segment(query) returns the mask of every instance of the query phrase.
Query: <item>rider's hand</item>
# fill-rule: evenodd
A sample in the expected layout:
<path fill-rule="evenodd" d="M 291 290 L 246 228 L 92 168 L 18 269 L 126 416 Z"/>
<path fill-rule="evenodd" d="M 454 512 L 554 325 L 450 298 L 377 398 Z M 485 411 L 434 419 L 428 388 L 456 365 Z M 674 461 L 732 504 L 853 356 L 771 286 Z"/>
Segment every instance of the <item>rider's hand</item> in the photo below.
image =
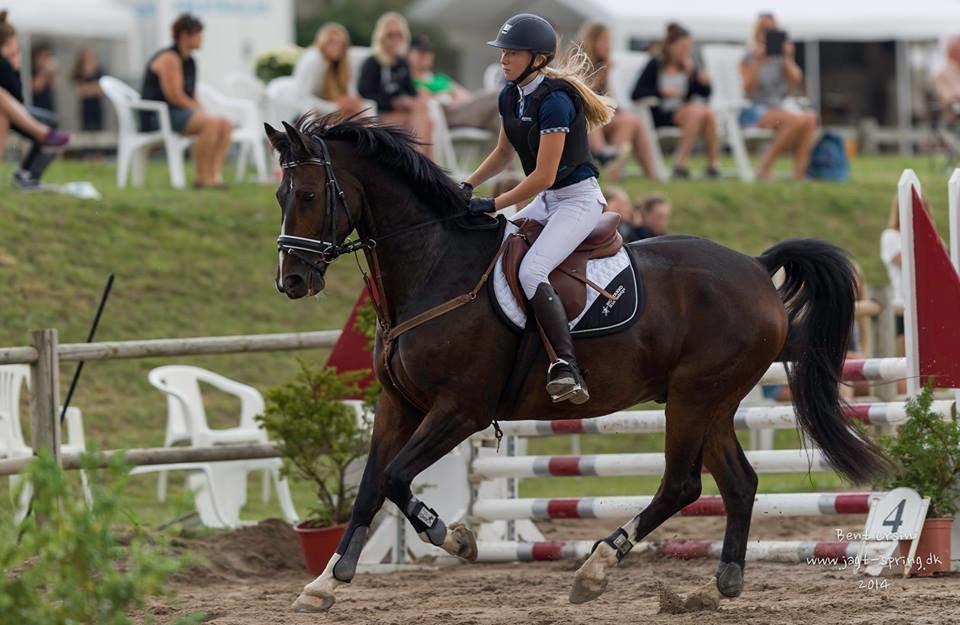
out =
<path fill-rule="evenodd" d="M 475 214 L 486 213 L 493 213 L 497 211 L 494 198 L 490 197 L 474 197 L 469 200 L 467 209 L 469 213 Z"/>
<path fill-rule="evenodd" d="M 474 189 L 473 185 L 465 181 L 460 182 L 458 186 L 463 196 L 466 203 L 469 203 L 472 197 Z"/>

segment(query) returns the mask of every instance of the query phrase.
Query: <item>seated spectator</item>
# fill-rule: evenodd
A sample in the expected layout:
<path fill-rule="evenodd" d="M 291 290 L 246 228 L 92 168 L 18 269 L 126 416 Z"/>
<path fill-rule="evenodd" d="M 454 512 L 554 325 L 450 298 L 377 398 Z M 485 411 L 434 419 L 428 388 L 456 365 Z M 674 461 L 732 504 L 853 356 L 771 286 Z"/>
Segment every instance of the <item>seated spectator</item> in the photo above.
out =
<path fill-rule="evenodd" d="M 605 126 L 593 130 L 589 135 L 591 150 L 602 164 L 610 163 L 604 172 L 610 180 L 616 181 L 620 178 L 625 161 L 620 155 L 632 153 L 642 167 L 646 176 L 652 179 L 656 175 L 650 142 L 639 117 L 628 110 L 618 107 L 611 122 Z M 589 85 L 600 95 L 610 95 L 609 79 L 612 63 L 610 56 L 610 34 L 607 26 L 599 22 L 587 22 L 582 26 L 577 38 L 583 50 L 593 65 L 594 71 Z"/>
<path fill-rule="evenodd" d="M 421 33 L 413 38 L 410 44 L 407 58 L 413 82 L 416 88 L 424 91 L 430 95 L 449 103 L 465 102 L 473 97 L 471 93 L 446 74 L 433 72 L 435 57 L 432 43 L 428 35 Z"/>
<path fill-rule="evenodd" d="M 32 49 L 31 60 L 31 76 L 32 104 L 40 108 L 51 111 L 55 111 L 54 96 L 57 66 L 56 58 L 49 46 L 42 45 Z"/>
<path fill-rule="evenodd" d="M 498 133 L 500 125 L 498 105 L 498 91 L 492 91 L 475 95 L 447 75 L 433 72 L 435 54 L 429 36 L 421 33 L 412 40 L 407 59 L 415 87 L 422 93 L 436 99 L 443 107 L 448 127 L 469 127 L 486 129 Z"/>
<path fill-rule="evenodd" d="M 706 175 L 709 179 L 718 177 L 718 141 L 716 117 L 706 102 L 711 93 L 710 80 L 704 69 L 697 67 L 693 59 L 693 40 L 688 30 L 673 22 L 668 27 L 658 55 L 651 59 L 640 75 L 631 95 L 633 101 L 648 97 L 660 98 L 658 104 L 651 109 L 655 126 L 678 126 L 681 131 L 681 136 L 674 158 L 673 175 L 677 178 L 689 178 L 688 160 L 696 138 L 702 137 L 706 145 L 708 164 Z"/>
<path fill-rule="evenodd" d="M 70 141 L 70 134 L 56 129 L 57 119 L 51 110 L 23 106 L 22 85 L 20 77 L 21 54 L 14 27 L 7 20 L 7 11 L 0 11 L 0 156 L 4 153 L 8 133 L 11 129 L 31 141 L 28 153 L 13 176 L 14 185 L 22 189 L 33 189 L 38 188 L 42 174 L 58 153 L 53 148 L 65 146 Z"/>
<path fill-rule="evenodd" d="M 187 12 L 177 17 L 172 27 L 173 45 L 156 52 L 147 63 L 143 80 L 142 97 L 147 100 L 163 101 L 168 104 L 171 123 L 174 131 L 186 135 L 197 135 L 194 151 L 196 170 L 195 188 L 224 188 L 222 170 L 230 145 L 233 125 L 230 120 L 204 112 L 195 97 L 197 78 L 196 63 L 191 53 L 201 47 L 203 26 L 199 19 Z M 150 112 L 142 112 L 140 117 L 141 129 L 147 131 L 159 129 L 157 114 Z"/>
<path fill-rule="evenodd" d="M 933 90 L 943 113 L 944 120 L 949 123 L 953 123 L 957 121 L 960 108 L 960 36 L 954 36 L 949 38 L 946 44 L 946 58 L 943 65 L 932 77 Z"/>
<path fill-rule="evenodd" d="M 672 205 L 666 196 L 654 193 L 646 196 L 640 201 L 639 206 L 643 224 L 635 229 L 637 240 L 651 238 L 668 234 L 669 221 L 672 215 Z"/>
<path fill-rule="evenodd" d="M 103 109 L 102 92 L 98 81 L 104 73 L 93 47 L 88 46 L 81 49 L 77 57 L 73 73 L 73 79 L 77 93 L 80 97 L 80 110 L 81 128 L 85 131 L 103 131 Z"/>
<path fill-rule="evenodd" d="M 898 197 L 894 196 L 891 205 L 887 228 L 882 231 L 880 245 L 880 257 L 886 268 L 890 284 L 890 299 L 889 303 L 894 309 L 896 329 L 896 335 L 898 354 L 905 354 L 904 297 L 902 287 L 902 239 L 900 229 L 900 218 Z M 897 391 L 902 394 L 906 392 L 906 382 L 902 380 L 897 382 Z"/>
<path fill-rule="evenodd" d="M 851 260 L 855 272 L 856 282 L 855 286 L 856 292 L 856 304 L 855 315 L 848 340 L 847 349 L 845 357 L 848 360 L 866 358 L 863 340 L 864 333 L 863 322 L 864 317 L 857 314 L 862 304 L 869 303 L 864 301 L 865 292 L 864 287 L 864 278 L 861 267 L 856 261 Z M 869 395 L 870 383 L 865 381 L 841 382 L 838 387 L 840 396 L 844 401 L 852 401 L 855 397 Z"/>
<path fill-rule="evenodd" d="M 348 32 L 341 24 L 330 22 L 321 27 L 316 34 L 313 45 L 307 48 L 296 63 L 293 73 L 293 77 L 300 92 L 300 99 L 306 107 L 325 114 L 337 111 L 345 118 L 362 111 L 366 106 L 351 83 L 352 75 L 348 51 L 351 45 Z"/>
<path fill-rule="evenodd" d="M 782 51 L 775 55 L 768 55 L 766 41 L 768 32 L 778 30 L 774 15 L 764 14 L 758 17 L 754 30 L 753 47 L 745 56 L 740 67 L 742 82 L 751 106 L 740 112 L 740 124 L 744 126 L 756 126 L 773 130 L 775 134 L 764 153 L 757 176 L 762 179 L 769 178 L 775 159 L 786 150 L 792 150 L 794 161 L 793 174 L 796 179 L 805 178 L 816 136 L 817 120 L 815 112 L 802 110 L 795 102 L 787 98 L 790 86 L 800 87 L 803 83 L 803 73 L 795 59 L 795 44 L 789 40 L 784 40 Z"/>
<path fill-rule="evenodd" d="M 638 240 L 643 237 L 636 231 L 642 224 L 642 214 L 633 204 L 628 194 L 623 188 L 615 186 L 609 186 L 602 191 L 607 203 L 605 211 L 618 213 L 621 218 L 620 224 L 618 229 L 625 243 L 629 243 Z"/>
<path fill-rule="evenodd" d="M 372 55 L 362 64 L 358 85 L 360 96 L 377 102 L 379 118 L 386 124 L 401 126 L 411 132 L 421 142 L 416 148 L 427 156 L 431 156 L 432 127 L 429 116 L 428 96 L 417 94 L 406 58 L 407 47 L 410 36 L 406 19 L 398 13 L 389 12 L 380 16 L 376 23 L 372 38 Z"/>

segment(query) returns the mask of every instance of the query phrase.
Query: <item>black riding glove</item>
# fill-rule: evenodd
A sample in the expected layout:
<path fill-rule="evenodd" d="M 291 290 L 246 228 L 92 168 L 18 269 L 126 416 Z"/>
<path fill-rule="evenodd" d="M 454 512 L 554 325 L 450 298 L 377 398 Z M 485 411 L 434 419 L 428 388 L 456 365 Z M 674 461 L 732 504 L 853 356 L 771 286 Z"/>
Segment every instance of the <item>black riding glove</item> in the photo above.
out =
<path fill-rule="evenodd" d="M 494 198 L 490 197 L 474 197 L 469 200 L 467 207 L 468 212 L 472 214 L 489 213 L 493 213 L 497 211 Z"/>
<path fill-rule="evenodd" d="M 474 189 L 474 186 L 464 180 L 463 182 L 460 182 L 458 186 L 464 198 L 465 202 L 469 203 L 469 202 L 472 197 Z"/>

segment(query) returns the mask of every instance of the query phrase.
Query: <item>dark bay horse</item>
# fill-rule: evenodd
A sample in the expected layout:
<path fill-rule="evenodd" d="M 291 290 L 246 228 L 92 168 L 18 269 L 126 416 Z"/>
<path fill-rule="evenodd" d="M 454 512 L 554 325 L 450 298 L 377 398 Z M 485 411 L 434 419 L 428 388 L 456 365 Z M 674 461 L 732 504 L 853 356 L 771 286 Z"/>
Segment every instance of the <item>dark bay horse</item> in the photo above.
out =
<path fill-rule="evenodd" d="M 755 259 L 697 237 L 662 237 L 627 246 L 645 282 L 647 303 L 641 319 L 620 334 L 578 340 L 576 347 L 593 395 L 585 405 L 552 404 L 543 387 L 547 362 L 543 355 L 525 375 L 510 414 L 498 414 L 521 338 L 496 317 L 485 288 L 449 311 L 396 336 L 397 326 L 473 290 L 500 246 L 500 229 L 474 226 L 461 216 L 465 202 L 460 190 L 442 170 L 414 150 L 414 141 L 402 130 L 358 119 L 307 116 L 279 131 L 267 125 L 268 138 L 279 153 L 284 175 L 277 192 L 282 217 L 277 289 L 294 299 L 322 291 L 327 267 L 339 254 L 363 249 L 380 292 L 381 326 L 374 361 L 383 389 L 376 411 L 372 444 L 348 530 L 323 574 L 305 588 L 293 607 L 306 611 L 327 610 L 334 602 L 334 589 L 352 578 L 371 523 L 387 497 L 399 507 L 423 539 L 467 560 L 477 559 L 474 535 L 463 525 L 448 526 L 410 491 L 414 478 L 472 434 L 488 427 L 496 419 L 558 419 L 601 416 L 648 400 L 666 401 L 665 471 L 654 500 L 631 521 L 599 543 L 577 573 L 570 599 L 578 603 L 597 597 L 606 588 L 606 574 L 634 544 L 701 495 L 701 467 L 710 470 L 724 499 L 727 522 L 716 585 L 723 596 L 736 597 L 743 588 L 743 569 L 757 478 L 734 433 L 734 415 L 739 403 L 788 344 L 798 360 L 788 373 L 800 428 L 813 439 L 839 474 L 857 483 L 887 472 L 888 461 L 873 443 L 858 436 L 841 415 L 837 386 L 855 303 L 854 273 L 845 254 L 830 244 L 812 240 L 782 241 Z M 770 276 L 782 267 L 787 277 L 778 291 Z"/>

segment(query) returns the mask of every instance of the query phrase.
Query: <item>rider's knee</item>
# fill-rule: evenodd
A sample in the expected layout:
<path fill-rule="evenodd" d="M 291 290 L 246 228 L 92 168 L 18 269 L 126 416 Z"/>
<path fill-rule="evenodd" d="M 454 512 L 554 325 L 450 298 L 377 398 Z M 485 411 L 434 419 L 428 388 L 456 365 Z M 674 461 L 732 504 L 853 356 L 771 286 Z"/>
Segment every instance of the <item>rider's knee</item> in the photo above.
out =
<path fill-rule="evenodd" d="M 519 266 L 518 277 L 525 294 L 529 300 L 534 295 L 539 284 L 548 281 L 548 276 L 542 271 L 531 263 L 523 263 Z"/>

